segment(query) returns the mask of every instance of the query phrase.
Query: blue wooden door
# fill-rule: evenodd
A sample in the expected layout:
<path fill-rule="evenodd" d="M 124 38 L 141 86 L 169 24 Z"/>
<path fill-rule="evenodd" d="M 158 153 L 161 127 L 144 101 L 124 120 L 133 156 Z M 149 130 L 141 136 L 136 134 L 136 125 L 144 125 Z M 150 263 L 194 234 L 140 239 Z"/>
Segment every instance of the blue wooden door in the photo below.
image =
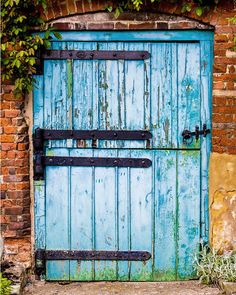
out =
<path fill-rule="evenodd" d="M 192 262 L 194 253 L 198 250 L 200 241 L 208 241 L 208 200 L 208 159 L 210 148 L 210 136 L 184 144 L 182 134 L 185 129 L 194 131 L 196 125 L 202 126 L 205 122 L 210 128 L 211 67 L 212 49 L 212 32 L 159 32 L 64 32 L 62 41 L 52 40 L 52 50 L 124 50 L 131 51 L 144 50 L 150 52 L 150 58 L 143 60 L 44 60 L 44 74 L 35 76 L 37 86 L 34 90 L 34 128 L 55 129 L 96 130 L 149 130 L 152 134 L 152 140 L 98 140 L 95 145 L 91 140 L 54 140 L 45 143 L 45 154 L 50 156 L 149 158 L 152 162 L 151 168 L 110 167 L 64 167 L 46 166 L 44 180 L 34 182 L 35 192 L 35 249 L 68 250 L 147 251 L 151 253 L 151 257 L 148 261 L 64 260 L 46 261 L 46 280 L 102 280 L 147 281 L 186 279 L 194 277 Z"/>

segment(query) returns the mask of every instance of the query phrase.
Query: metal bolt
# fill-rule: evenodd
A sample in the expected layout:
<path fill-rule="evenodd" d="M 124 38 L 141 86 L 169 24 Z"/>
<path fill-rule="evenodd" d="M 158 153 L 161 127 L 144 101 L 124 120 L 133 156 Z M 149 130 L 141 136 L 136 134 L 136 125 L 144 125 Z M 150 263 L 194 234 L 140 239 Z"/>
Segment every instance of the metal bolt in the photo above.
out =
<path fill-rule="evenodd" d="M 50 158 L 49 161 L 50 163 L 54 161 Z"/>
<path fill-rule="evenodd" d="M 144 159 L 142 162 L 143 166 L 145 163 Z"/>
<path fill-rule="evenodd" d="M 115 132 L 114 131 L 114 135 L 116 138 L 118 134 Z"/>
<path fill-rule="evenodd" d="M 117 160 L 114 160 L 114 164 L 117 164 Z"/>

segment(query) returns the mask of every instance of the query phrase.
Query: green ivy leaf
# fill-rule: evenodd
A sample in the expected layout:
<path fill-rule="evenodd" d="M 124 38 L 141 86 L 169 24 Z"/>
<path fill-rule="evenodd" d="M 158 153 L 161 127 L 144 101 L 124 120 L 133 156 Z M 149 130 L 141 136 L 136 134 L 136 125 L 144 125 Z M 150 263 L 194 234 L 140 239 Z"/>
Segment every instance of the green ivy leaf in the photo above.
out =
<path fill-rule="evenodd" d="M 16 60 L 15 63 L 15 64 L 18 69 L 21 65 L 21 61 L 20 60 Z"/>
<path fill-rule="evenodd" d="M 198 17 L 199 16 L 200 17 L 203 13 L 203 8 L 201 7 L 197 7 L 195 10 L 195 11 Z"/>
<path fill-rule="evenodd" d="M 62 40 L 62 38 L 61 34 L 57 31 L 53 31 L 53 34 L 57 39 Z"/>
<path fill-rule="evenodd" d="M 112 6 L 107 6 L 106 9 L 108 12 L 112 12 L 113 8 Z"/>

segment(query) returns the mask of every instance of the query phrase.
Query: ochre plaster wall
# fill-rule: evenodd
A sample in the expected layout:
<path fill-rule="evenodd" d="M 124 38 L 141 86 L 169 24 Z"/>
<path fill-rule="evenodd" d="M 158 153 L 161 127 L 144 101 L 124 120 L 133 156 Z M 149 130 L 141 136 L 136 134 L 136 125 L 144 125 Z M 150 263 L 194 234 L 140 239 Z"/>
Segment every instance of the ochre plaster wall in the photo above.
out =
<path fill-rule="evenodd" d="M 225 250 L 229 250 L 236 249 L 236 155 L 212 153 L 210 161 L 210 182 L 209 186 L 210 192 L 209 204 L 210 208 L 210 237 L 212 245 L 217 249 Z"/>

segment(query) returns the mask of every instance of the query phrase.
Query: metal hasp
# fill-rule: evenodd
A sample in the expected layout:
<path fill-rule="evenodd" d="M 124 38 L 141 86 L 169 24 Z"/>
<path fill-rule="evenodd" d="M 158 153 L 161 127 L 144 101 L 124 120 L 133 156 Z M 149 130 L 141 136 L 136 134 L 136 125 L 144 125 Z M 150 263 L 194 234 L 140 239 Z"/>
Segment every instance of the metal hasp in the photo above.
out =
<path fill-rule="evenodd" d="M 66 50 L 46 50 L 46 51 L 42 53 L 42 59 L 48 59 L 52 60 L 67 59 L 88 60 L 144 60 L 149 58 L 151 54 L 147 51 L 112 51 L 106 50 L 108 51 L 100 50 Z"/>
<path fill-rule="evenodd" d="M 151 166 L 152 165 L 152 161 L 146 158 L 113 158 L 91 157 L 70 157 L 52 156 L 54 157 L 45 156 L 44 158 L 43 156 L 43 161 L 44 165 L 55 166 L 82 166 L 86 167 L 91 166 L 96 167 L 121 167 L 142 168 L 147 168 Z"/>
<path fill-rule="evenodd" d="M 195 127 L 195 131 L 192 132 L 188 130 L 184 130 L 182 133 L 183 141 L 184 144 L 191 144 L 193 140 L 194 135 L 197 142 L 198 141 L 201 134 L 202 135 L 204 136 L 202 137 L 206 137 L 207 134 L 210 134 L 210 129 L 207 129 L 206 124 L 203 124 L 203 129 L 201 130 L 199 130 L 199 126 L 197 126 Z"/>
<path fill-rule="evenodd" d="M 45 270 L 46 260 L 79 260 L 77 261 L 85 260 L 83 261 L 90 260 L 104 260 L 137 261 L 148 261 L 151 257 L 151 253 L 147 251 L 108 251 L 84 250 L 80 251 L 74 250 L 50 250 L 38 249 L 35 253 L 35 270 L 38 275 L 43 274 Z"/>

